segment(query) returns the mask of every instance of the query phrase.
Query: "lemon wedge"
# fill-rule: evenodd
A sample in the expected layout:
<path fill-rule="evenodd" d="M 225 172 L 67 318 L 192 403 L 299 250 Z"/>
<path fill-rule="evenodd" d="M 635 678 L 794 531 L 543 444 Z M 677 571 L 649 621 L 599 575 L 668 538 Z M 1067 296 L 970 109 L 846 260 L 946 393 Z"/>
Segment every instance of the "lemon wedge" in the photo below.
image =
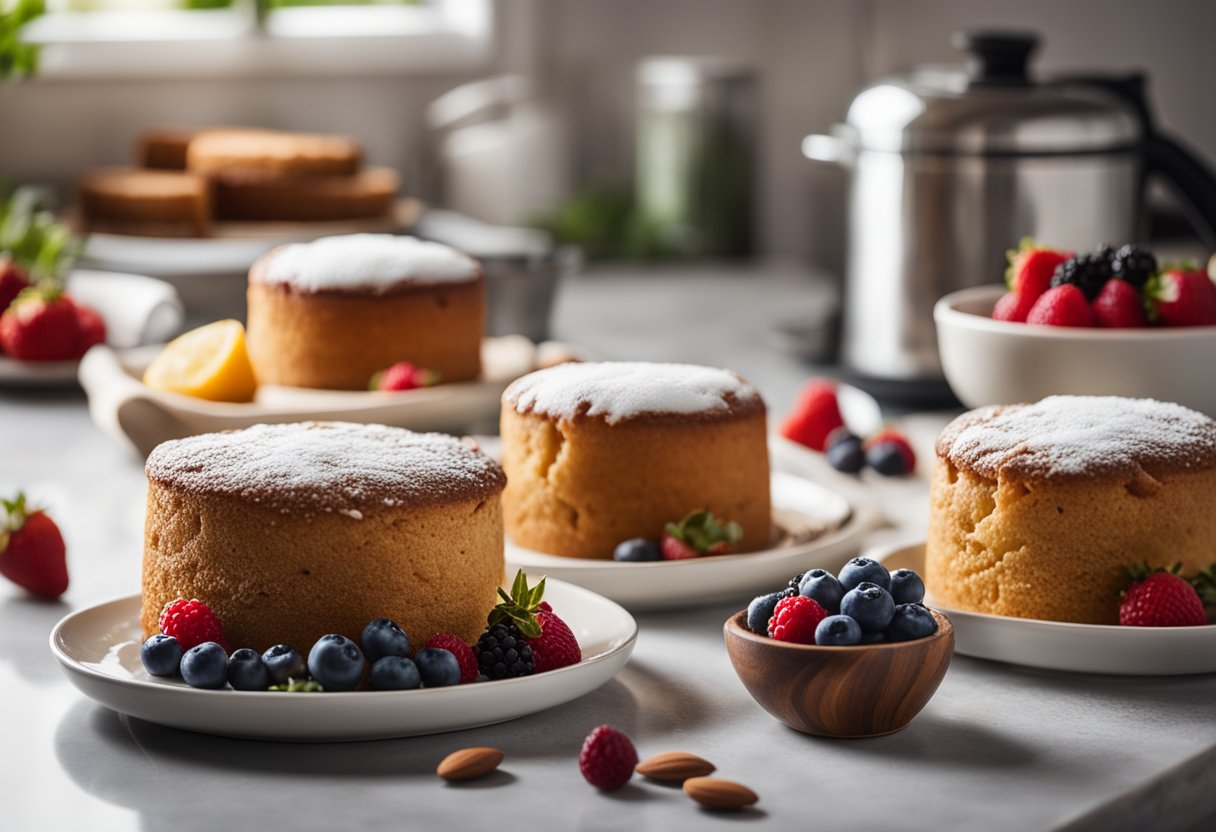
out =
<path fill-rule="evenodd" d="M 185 333 L 169 343 L 147 368 L 142 381 L 151 388 L 214 401 L 237 402 L 252 402 L 257 385 L 246 347 L 244 328 L 239 321 L 229 319 L 215 322 Z"/>

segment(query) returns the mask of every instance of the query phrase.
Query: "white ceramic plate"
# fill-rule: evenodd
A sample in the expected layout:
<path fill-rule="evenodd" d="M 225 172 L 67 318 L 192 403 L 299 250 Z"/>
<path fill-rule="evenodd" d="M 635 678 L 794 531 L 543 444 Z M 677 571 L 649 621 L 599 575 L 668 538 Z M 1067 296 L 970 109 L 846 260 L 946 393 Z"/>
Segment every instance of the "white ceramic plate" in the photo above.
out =
<path fill-rule="evenodd" d="M 1216 672 L 1216 625 L 1191 627 L 1157 628 L 1079 624 L 1007 617 L 953 610 L 934 603 L 930 592 L 926 601 L 947 615 L 954 624 L 957 654 L 1045 669 L 1121 675 L 1180 675 Z M 924 543 L 919 543 L 872 554 L 890 569 L 908 568 L 924 574 Z"/>
<path fill-rule="evenodd" d="M 74 270 L 67 280 L 67 291 L 83 304 L 93 308 L 107 324 L 107 343 L 114 347 L 125 349 L 143 344 L 160 343 L 177 333 L 184 319 L 184 310 L 181 301 L 173 287 L 162 281 L 141 275 L 85 270 Z M 59 387 L 76 385 L 80 361 L 31 362 L 0 355 L 0 387 Z"/>
<path fill-rule="evenodd" d="M 539 349 L 522 335 L 486 339 L 482 346 L 483 378 L 479 381 L 447 384 L 399 393 L 318 390 L 267 386 L 260 387 L 254 403 L 213 402 L 151 389 L 139 381 L 141 372 L 156 354 L 156 348 L 121 355 L 101 347 L 90 351 L 81 362 L 80 381 L 87 394 L 92 418 L 102 429 L 121 441 L 132 443 L 144 456 L 162 441 L 209 432 L 243 428 L 254 424 L 320 420 L 335 420 L 385 424 L 419 430 L 464 430 L 479 420 L 496 419 L 502 392 L 510 381 L 535 368 Z"/>
<path fill-rule="evenodd" d="M 633 609 L 673 609 L 730 600 L 748 600 L 756 592 L 781 588 L 797 571 L 818 567 L 836 569 L 856 551 L 862 535 L 877 525 L 881 517 L 877 509 L 864 503 L 852 505 L 839 495 L 809 480 L 777 471 L 772 476 L 772 501 L 775 508 L 789 510 L 837 528 L 811 541 L 752 553 L 698 558 L 688 560 L 635 563 L 567 558 L 540 553 L 514 545 L 508 537 L 505 554 L 510 570 L 521 568 L 530 573 L 542 573 L 588 588 Z"/>
<path fill-rule="evenodd" d="M 433 734 L 494 724 L 552 708 L 585 695 L 611 679 L 626 664 L 636 641 L 637 626 L 630 614 L 616 604 L 589 591 L 550 579 L 546 585 L 546 599 L 571 627 L 585 656 L 579 664 L 523 678 L 411 691 L 300 694 L 201 690 L 149 676 L 140 663 L 140 597 L 136 594 L 79 610 L 62 619 L 51 632 L 50 647 L 72 683 L 89 698 L 122 713 L 172 727 L 228 736 L 303 742 L 369 740 Z"/>

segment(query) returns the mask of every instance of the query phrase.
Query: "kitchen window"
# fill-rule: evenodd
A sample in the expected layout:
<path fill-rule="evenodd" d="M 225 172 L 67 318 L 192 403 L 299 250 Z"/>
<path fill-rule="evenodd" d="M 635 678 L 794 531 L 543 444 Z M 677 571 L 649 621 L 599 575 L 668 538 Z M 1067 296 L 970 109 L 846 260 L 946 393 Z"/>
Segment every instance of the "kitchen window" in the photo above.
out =
<path fill-rule="evenodd" d="M 397 74 L 472 69 L 486 65 L 493 53 L 494 27 L 493 0 L 46 0 L 46 12 L 25 27 L 24 40 L 40 46 L 39 77 L 80 79 L 218 77 L 313 74 L 318 75 Z"/>

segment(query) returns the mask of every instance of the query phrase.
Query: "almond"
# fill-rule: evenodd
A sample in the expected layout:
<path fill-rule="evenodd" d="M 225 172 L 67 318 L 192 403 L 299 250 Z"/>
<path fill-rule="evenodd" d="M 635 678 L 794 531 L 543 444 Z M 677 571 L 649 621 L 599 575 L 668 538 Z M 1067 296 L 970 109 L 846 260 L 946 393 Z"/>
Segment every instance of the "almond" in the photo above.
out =
<path fill-rule="evenodd" d="M 682 782 L 691 777 L 702 777 L 715 771 L 715 766 L 707 760 L 687 752 L 666 752 L 651 757 L 637 765 L 635 772 L 650 779 L 667 782 Z"/>
<path fill-rule="evenodd" d="M 455 751 L 444 758 L 435 771 L 441 778 L 451 781 L 465 781 L 484 776 L 494 771 L 503 760 L 504 754 L 501 750 L 490 747 L 473 747 Z"/>
<path fill-rule="evenodd" d="M 726 779 L 706 777 L 693 777 L 684 781 L 683 790 L 691 798 L 706 808 L 719 810 L 738 809 L 755 804 L 758 800 L 757 795 L 744 785 Z"/>

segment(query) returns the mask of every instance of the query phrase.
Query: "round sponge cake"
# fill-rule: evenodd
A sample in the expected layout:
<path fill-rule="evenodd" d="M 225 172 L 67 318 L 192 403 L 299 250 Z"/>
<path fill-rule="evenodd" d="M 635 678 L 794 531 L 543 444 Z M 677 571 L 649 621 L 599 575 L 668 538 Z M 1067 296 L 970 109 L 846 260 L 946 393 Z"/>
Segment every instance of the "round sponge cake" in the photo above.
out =
<path fill-rule="evenodd" d="M 695 510 L 708 509 L 721 519 L 737 521 L 744 532 L 737 551 L 765 549 L 772 541 L 765 407 L 756 389 L 734 372 L 693 365 L 607 362 L 565 364 L 535 372 L 513 382 L 504 393 L 501 415 L 502 459 L 509 481 L 503 498 L 505 529 L 516 544 L 541 552 L 577 558 L 610 558 L 617 543 L 633 538 L 659 539 L 667 522 L 676 522 Z"/>
<path fill-rule="evenodd" d="M 1055 396 L 1036 403 L 981 408 L 960 416 L 939 434 L 931 483 L 931 509 L 926 552 L 926 583 L 935 600 L 944 607 L 1009 616 L 1097 624 L 1118 623 L 1119 593 L 1129 581 L 1128 568 L 1140 562 L 1163 567 L 1181 562 L 1183 574 L 1192 574 L 1216 561 L 1216 421 L 1181 406 L 1148 400 L 1107 397 Z"/>
<path fill-rule="evenodd" d="M 472 642 L 481 633 L 504 573 L 500 495 L 506 480 L 497 463 L 453 437 L 374 425 L 305 423 L 263 426 L 166 442 L 155 448 L 145 464 L 149 485 L 143 568 L 141 625 L 146 634 L 158 632 L 158 615 L 165 604 L 178 598 L 197 598 L 209 604 L 220 619 L 232 648 L 251 647 L 260 650 L 284 642 L 305 653 L 322 634 L 336 632 L 357 639 L 366 623 L 383 615 L 400 623 L 417 643 L 442 630 Z"/>
<path fill-rule="evenodd" d="M 249 354 L 260 383 L 312 388 L 366 390 L 373 374 L 403 360 L 438 373 L 440 383 L 476 379 L 481 373 L 480 351 L 485 324 L 485 290 L 481 266 L 472 258 L 441 244 L 386 234 L 355 234 L 278 247 L 260 258 L 250 270 L 247 300 Z"/>

